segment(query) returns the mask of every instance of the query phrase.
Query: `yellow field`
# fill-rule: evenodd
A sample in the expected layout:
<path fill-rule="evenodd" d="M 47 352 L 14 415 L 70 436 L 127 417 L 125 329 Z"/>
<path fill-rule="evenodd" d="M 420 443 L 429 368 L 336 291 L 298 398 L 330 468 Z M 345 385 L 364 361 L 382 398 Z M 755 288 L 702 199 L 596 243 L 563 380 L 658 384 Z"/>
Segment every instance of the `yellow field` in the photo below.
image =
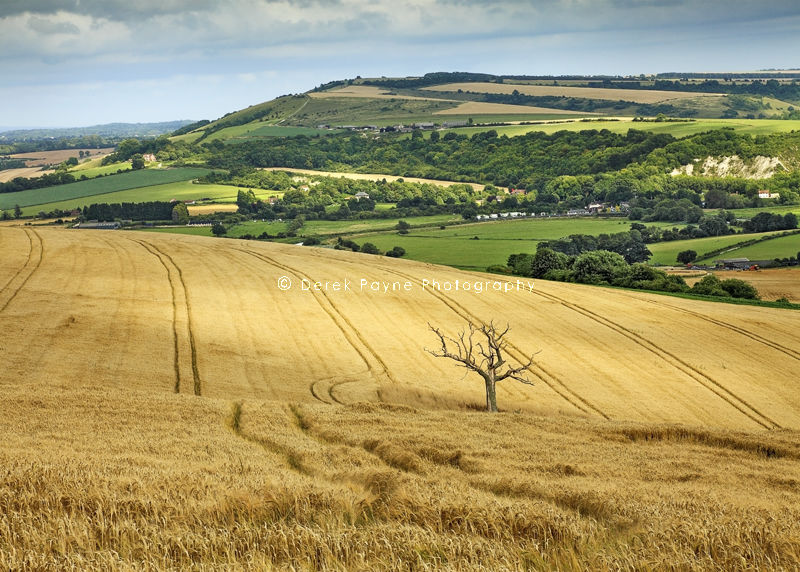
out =
<path fill-rule="evenodd" d="M 28 178 L 36 178 L 55 171 L 47 170 L 43 171 L 41 167 L 24 167 L 26 168 L 8 169 L 0 171 L 0 183 L 7 182 L 19 177 Z"/>
<path fill-rule="evenodd" d="M 756 272 L 732 271 L 716 271 L 712 273 L 722 280 L 730 278 L 740 279 L 750 283 L 757 288 L 763 300 L 775 300 L 781 298 L 785 298 L 794 303 L 800 303 L 800 268 L 796 267 L 788 268 L 764 269 Z M 702 275 L 685 279 L 690 286 L 700 280 Z"/>
<path fill-rule="evenodd" d="M 590 113 L 549 108 L 529 106 L 469 101 L 462 103 L 456 107 L 435 112 L 434 115 L 464 115 L 468 114 L 481 115 L 499 114 L 503 115 L 534 114 L 549 114 L 590 116 L 596 114 Z"/>
<path fill-rule="evenodd" d="M 472 186 L 475 190 L 482 191 L 485 186 L 477 183 L 448 181 L 410 177 L 400 177 L 382 174 L 351 173 L 320 171 L 280 167 L 268 167 L 263 170 L 278 171 L 319 176 L 336 177 L 341 177 L 356 180 L 362 180 L 379 181 L 385 179 L 391 182 L 401 179 L 405 182 L 431 184 L 439 186 L 447 187 L 458 184 L 466 184 Z"/>
<path fill-rule="evenodd" d="M 795 311 L 711 303 L 586 286 L 537 281 L 531 290 L 494 292 L 491 277 L 426 264 L 333 250 L 189 236 L 2 226 L 0 230 L 0 404 L 0 435 L 0 569 L 185 568 L 383 570 L 410 569 L 715 569 L 792 568 L 800 558 L 800 396 L 797 386 L 800 339 Z M 472 411 L 484 401 L 482 387 L 450 363 L 422 351 L 435 343 L 427 322 L 454 333 L 471 317 L 511 323 L 512 357 L 538 351 L 531 386 L 499 384 L 500 415 Z M 303 279 L 330 283 L 327 291 L 302 291 Z M 423 288 L 424 280 L 460 286 L 459 292 Z M 488 281 L 489 292 L 463 291 L 463 284 Z M 360 279 L 379 282 L 379 291 L 359 291 Z M 402 291 L 381 291 L 380 282 L 400 282 Z M 334 291 L 332 282 L 350 280 L 350 291 Z M 277 288 L 281 276 L 293 281 L 288 291 Z"/>
<path fill-rule="evenodd" d="M 524 114 L 593 115 L 589 113 L 578 112 L 540 107 L 479 102 L 465 102 L 453 108 L 435 112 L 434 115 L 460 115 L 471 114 L 475 115 Z M 394 99 L 453 102 L 458 100 L 389 94 L 386 89 L 374 86 L 355 85 L 327 91 L 307 93 L 310 97 L 323 99 L 337 97 L 379 99 Z M 449 84 L 425 89 L 447 91 L 455 91 L 459 88 L 449 89 L 451 85 L 461 86 L 461 84 Z M 481 86 L 472 91 L 484 91 L 482 87 L 486 85 L 491 86 L 496 84 L 463 84 Z M 527 88 L 536 86 L 519 86 Z"/>
<path fill-rule="evenodd" d="M 236 212 L 238 209 L 238 205 L 234 203 L 224 203 L 222 204 L 212 204 L 188 205 L 187 207 L 189 215 L 193 216 L 223 212 Z"/>
<path fill-rule="evenodd" d="M 49 165 L 60 163 L 72 157 L 78 158 L 79 154 L 79 149 L 64 149 L 66 150 L 44 151 L 40 151 L 14 154 L 9 157 L 19 159 L 26 159 L 27 165 L 31 167 Z M 105 156 L 115 150 L 112 148 L 103 148 L 101 149 L 91 149 L 92 158 Z"/>
<path fill-rule="evenodd" d="M 476 82 L 478 83 L 454 83 L 422 88 L 426 90 L 445 92 L 455 92 L 459 90 L 481 93 L 490 93 L 511 94 L 515 90 L 524 95 L 541 96 L 561 96 L 594 99 L 630 101 L 643 104 L 658 103 L 672 100 L 693 99 L 700 97 L 722 97 L 724 94 L 709 94 L 669 91 L 593 88 L 561 86 L 548 86 L 505 83 L 501 84 Z"/>
<path fill-rule="evenodd" d="M 428 98 L 415 96 L 399 95 L 388 93 L 389 90 L 375 86 L 357 85 L 350 86 L 319 92 L 310 92 L 306 94 L 310 97 L 319 99 L 332 98 L 358 98 L 381 99 L 397 99 L 412 100 L 435 101 L 455 101 L 453 100 L 434 98 Z"/>

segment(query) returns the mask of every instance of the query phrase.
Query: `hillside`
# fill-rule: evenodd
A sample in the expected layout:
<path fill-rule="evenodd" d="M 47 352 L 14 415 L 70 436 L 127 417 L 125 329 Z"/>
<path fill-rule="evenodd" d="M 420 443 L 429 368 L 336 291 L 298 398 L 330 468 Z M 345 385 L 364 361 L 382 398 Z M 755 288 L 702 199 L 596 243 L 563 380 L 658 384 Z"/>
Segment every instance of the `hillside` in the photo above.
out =
<path fill-rule="evenodd" d="M 426 264 L 315 248 L 129 232 L 47 230 L 0 226 L 0 311 L 5 329 L 0 347 L 3 448 L 0 452 L 0 567 L 7 569 L 197 568 L 374 570 L 379 569 L 589 569 L 659 567 L 791 567 L 800 552 L 798 480 L 800 476 L 800 408 L 795 375 L 800 348 L 794 311 L 716 304 L 538 280 L 532 290 L 506 293 L 422 290 L 421 280 L 484 282 L 488 277 Z M 532 386 L 500 384 L 500 415 L 478 413 L 483 397 L 480 385 L 449 363 L 424 353 L 433 343 L 427 321 L 454 333 L 469 317 L 511 322 L 514 356 L 537 351 Z M 410 292 L 304 292 L 296 286 L 304 276 L 316 281 L 410 281 Z M 283 292 L 277 286 L 282 275 L 295 285 Z"/>
<path fill-rule="evenodd" d="M 383 400 L 416 406 L 457 407 L 482 402 L 482 386 L 462 379 L 462 371 L 423 352 L 436 340 L 426 327 L 429 322 L 454 333 L 469 319 L 508 322 L 512 325 L 515 358 L 537 352 L 534 386 L 506 385 L 500 396 L 501 408 L 645 422 L 673 422 L 739 429 L 800 428 L 800 397 L 793 384 L 800 348 L 794 312 L 665 298 L 647 294 L 541 281 L 510 292 L 439 291 L 422 285 L 422 281 L 482 283 L 495 278 L 425 264 L 329 250 L 185 236 L 0 228 L 7 279 L 0 303 L 8 334 L 1 355 L 4 381 L 23 379 L 33 386 L 126 387 L 159 392 L 172 391 L 226 399 L 256 398 L 328 403 Z M 304 278 L 314 281 L 351 281 L 352 292 L 303 292 L 299 285 Z M 408 292 L 356 291 L 362 278 L 371 283 L 410 283 Z M 68 358 L 80 347 L 93 347 L 92 365 Z M 294 288 L 284 292 L 276 288 L 281 275 L 293 280 Z M 28 344 L 14 343 L 13 334 L 36 340 Z"/>
<path fill-rule="evenodd" d="M 800 88 L 795 75 L 761 73 L 739 76 L 735 74 L 686 74 L 686 78 L 674 78 L 670 75 L 619 77 L 591 76 L 504 76 L 458 72 L 437 72 L 418 77 L 394 78 L 358 78 L 333 81 L 300 94 L 288 95 L 232 112 L 214 122 L 202 124 L 191 132 L 181 130 L 175 134 L 177 140 L 192 141 L 206 139 L 243 139 L 291 135 L 283 130 L 269 131 L 270 126 L 314 128 L 321 126 L 385 126 L 433 123 L 446 126 L 469 121 L 476 123 L 528 123 L 602 116 L 613 117 L 654 117 L 660 115 L 693 119 L 697 121 L 720 119 L 757 120 L 800 119 L 795 109 L 800 103 Z M 681 124 L 658 126 L 680 132 Z"/>

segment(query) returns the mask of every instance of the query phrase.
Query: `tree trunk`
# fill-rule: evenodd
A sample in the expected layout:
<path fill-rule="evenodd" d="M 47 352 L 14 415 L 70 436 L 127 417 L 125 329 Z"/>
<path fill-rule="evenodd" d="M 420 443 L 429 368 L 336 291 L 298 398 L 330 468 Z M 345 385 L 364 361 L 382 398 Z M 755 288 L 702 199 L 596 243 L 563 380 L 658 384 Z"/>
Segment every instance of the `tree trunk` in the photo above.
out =
<path fill-rule="evenodd" d="M 489 375 L 485 377 L 486 396 L 487 410 L 489 412 L 498 412 L 497 404 L 496 399 L 496 388 L 494 376 L 490 373 Z"/>

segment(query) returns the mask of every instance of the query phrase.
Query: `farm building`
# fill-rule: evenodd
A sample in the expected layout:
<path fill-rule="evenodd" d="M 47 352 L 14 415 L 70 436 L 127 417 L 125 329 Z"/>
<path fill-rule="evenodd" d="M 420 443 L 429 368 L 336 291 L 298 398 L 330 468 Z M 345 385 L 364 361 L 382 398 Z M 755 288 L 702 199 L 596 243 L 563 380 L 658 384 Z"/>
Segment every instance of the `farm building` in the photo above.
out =
<path fill-rule="evenodd" d="M 353 196 L 357 200 L 364 199 L 368 199 L 371 197 L 366 192 L 360 191 Z"/>
<path fill-rule="evenodd" d="M 119 229 L 121 225 L 120 222 L 106 222 L 90 221 L 76 224 L 73 228 L 87 229 L 91 229 L 114 230 Z"/>
<path fill-rule="evenodd" d="M 733 258 L 731 259 L 722 259 L 714 261 L 717 268 L 729 270 L 743 270 L 750 269 L 753 264 L 748 258 Z"/>

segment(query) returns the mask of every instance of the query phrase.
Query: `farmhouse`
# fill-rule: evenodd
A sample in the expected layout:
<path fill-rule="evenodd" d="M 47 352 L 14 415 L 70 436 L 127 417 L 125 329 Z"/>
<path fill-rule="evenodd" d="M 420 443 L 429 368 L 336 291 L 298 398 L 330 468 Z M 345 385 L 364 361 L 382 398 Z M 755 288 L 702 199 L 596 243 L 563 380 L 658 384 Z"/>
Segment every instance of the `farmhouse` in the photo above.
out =
<path fill-rule="evenodd" d="M 149 162 L 155 162 L 156 158 L 154 154 L 150 153 L 146 154 L 143 154 L 143 157 L 144 161 Z"/>
<path fill-rule="evenodd" d="M 605 208 L 605 204 L 603 203 L 591 203 L 593 204 L 589 204 L 587 208 L 589 212 L 593 213 L 597 213 Z"/>
<path fill-rule="evenodd" d="M 371 197 L 366 192 L 360 191 L 353 196 L 357 200 L 364 199 L 368 199 Z"/>

